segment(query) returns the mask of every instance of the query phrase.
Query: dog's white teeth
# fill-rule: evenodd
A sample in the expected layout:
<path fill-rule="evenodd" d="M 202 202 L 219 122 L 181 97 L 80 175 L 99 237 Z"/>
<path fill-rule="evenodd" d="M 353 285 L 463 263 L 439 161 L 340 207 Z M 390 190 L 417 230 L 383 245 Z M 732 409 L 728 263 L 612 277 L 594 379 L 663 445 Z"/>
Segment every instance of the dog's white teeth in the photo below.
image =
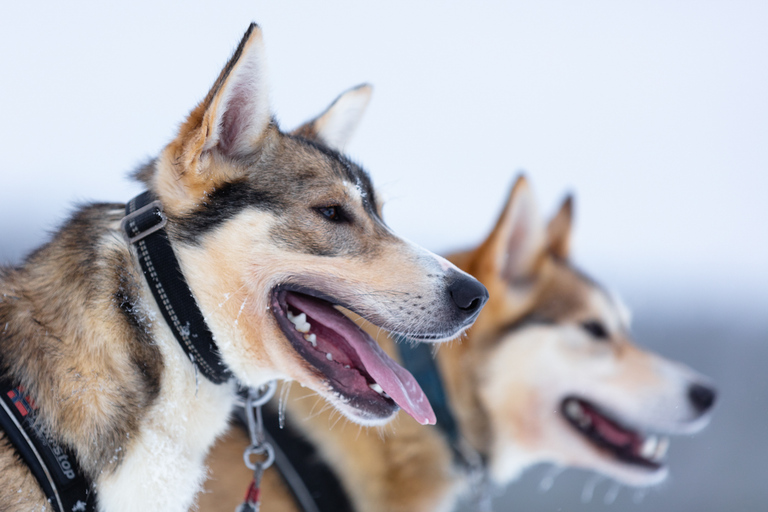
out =
<path fill-rule="evenodd" d="M 346 369 L 350 369 L 351 368 L 350 365 L 344 365 L 345 370 Z"/>
<path fill-rule="evenodd" d="M 578 419 L 585 415 L 581 406 L 578 402 L 571 400 L 566 403 L 565 410 L 566 414 L 573 419 Z"/>
<path fill-rule="evenodd" d="M 316 335 L 314 334 L 304 334 L 304 339 L 310 343 L 313 347 L 317 347 Z"/>
<path fill-rule="evenodd" d="M 640 454 L 643 458 L 647 459 L 651 459 L 655 457 L 659 443 L 658 436 L 648 436 L 644 441 L 640 449 Z"/>
<path fill-rule="evenodd" d="M 306 313 L 301 313 L 297 315 L 293 315 L 289 310 L 286 316 L 294 325 L 297 331 L 303 333 L 308 333 L 311 328 L 311 324 L 306 321 Z"/>
<path fill-rule="evenodd" d="M 566 403 L 565 408 L 565 414 L 575 421 L 580 427 L 585 428 L 589 427 L 592 423 L 592 419 L 584 410 L 580 403 L 574 400 L 571 400 Z"/>
<path fill-rule="evenodd" d="M 376 392 L 381 395 L 384 395 L 384 391 L 382 387 L 377 383 L 371 383 L 373 384 L 369 384 L 369 387 Z"/>
<path fill-rule="evenodd" d="M 330 353 L 326 353 L 326 358 L 330 361 L 334 360 L 333 359 L 333 357 L 331 353 L 329 352 Z"/>
<path fill-rule="evenodd" d="M 661 461 L 666 455 L 670 445 L 670 441 L 668 437 L 662 437 L 659 441 L 653 459 L 656 461 Z"/>

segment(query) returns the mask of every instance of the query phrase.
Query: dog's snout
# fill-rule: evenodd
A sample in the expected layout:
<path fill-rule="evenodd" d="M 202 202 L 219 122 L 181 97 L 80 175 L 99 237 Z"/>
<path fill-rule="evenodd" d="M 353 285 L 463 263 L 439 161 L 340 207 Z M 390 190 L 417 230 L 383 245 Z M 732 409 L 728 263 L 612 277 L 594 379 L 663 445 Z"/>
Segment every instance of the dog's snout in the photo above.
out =
<path fill-rule="evenodd" d="M 475 279 L 470 276 L 463 274 L 457 274 L 448 287 L 448 291 L 453 302 L 457 307 L 469 317 L 472 317 L 478 313 L 487 301 L 489 296 L 488 292 L 485 286 Z"/>
<path fill-rule="evenodd" d="M 716 396 L 716 392 L 713 388 L 699 384 L 690 384 L 688 391 L 688 396 L 690 401 L 698 412 L 703 413 L 709 410 L 714 404 Z"/>

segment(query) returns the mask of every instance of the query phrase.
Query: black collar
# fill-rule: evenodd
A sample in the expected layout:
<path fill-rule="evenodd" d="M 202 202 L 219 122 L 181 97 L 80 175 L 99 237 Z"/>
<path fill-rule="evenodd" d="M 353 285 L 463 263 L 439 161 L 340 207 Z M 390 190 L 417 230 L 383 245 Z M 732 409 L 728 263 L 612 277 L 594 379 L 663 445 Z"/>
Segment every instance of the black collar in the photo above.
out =
<path fill-rule="evenodd" d="M 6 440 L 11 444 L 38 482 L 47 499 L 57 512 L 94 512 L 96 508 L 96 495 L 89 482 L 80 469 L 75 456 L 69 449 L 59 444 L 39 428 L 39 422 L 35 421 L 36 407 L 33 400 L 27 396 L 23 388 L 15 385 L 7 378 L 0 378 L 0 428 L 5 434 Z"/>
<path fill-rule="evenodd" d="M 145 278 L 166 322 L 171 329 L 175 337 L 196 368 L 210 381 L 217 384 L 225 382 L 231 378 L 231 373 L 221 359 L 217 346 L 182 272 L 165 228 L 167 221 L 162 205 L 149 190 L 133 198 L 126 206 L 126 214 L 121 223 L 121 227 L 130 245 L 134 246 Z"/>

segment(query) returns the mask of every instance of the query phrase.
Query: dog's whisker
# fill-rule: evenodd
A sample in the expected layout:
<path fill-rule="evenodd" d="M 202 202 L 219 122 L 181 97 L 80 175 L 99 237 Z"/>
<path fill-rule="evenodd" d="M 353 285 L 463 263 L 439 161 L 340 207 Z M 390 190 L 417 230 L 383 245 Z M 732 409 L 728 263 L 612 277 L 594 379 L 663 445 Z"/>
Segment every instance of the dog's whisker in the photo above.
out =
<path fill-rule="evenodd" d="M 223 294 L 224 300 L 220 303 L 218 305 L 219 308 L 223 307 L 223 305 L 227 302 L 235 295 L 246 286 L 247 286 L 247 282 L 238 288 L 233 292 Z"/>
<path fill-rule="evenodd" d="M 586 481 L 581 495 L 581 502 L 585 504 L 589 503 L 592 501 L 595 490 L 598 484 L 604 480 L 604 477 L 600 475 L 595 475 Z"/>
<path fill-rule="evenodd" d="M 279 428 L 283 430 L 285 423 L 285 415 L 287 404 L 288 399 L 292 385 L 293 381 L 283 381 L 283 382 L 278 400 L 278 416 Z"/>
<path fill-rule="evenodd" d="M 643 488 L 639 488 L 641 489 L 635 489 L 633 493 L 632 499 L 633 503 L 640 505 L 644 500 L 647 494 L 647 489 Z"/>
<path fill-rule="evenodd" d="M 333 423 L 330 427 L 331 430 L 335 427 L 338 422 L 344 418 L 344 416 L 339 413 L 337 412 L 339 411 L 334 411 L 334 413 L 337 413 L 338 417 Z"/>
<path fill-rule="evenodd" d="M 246 297 L 243 301 L 240 307 L 236 318 L 234 322 L 235 327 L 236 326 L 238 325 L 239 319 L 243 311 L 248 300 L 248 296 L 246 296 Z"/>
<path fill-rule="evenodd" d="M 616 500 L 621 490 L 621 486 L 618 482 L 614 482 L 612 486 L 608 490 L 604 496 L 603 501 L 605 505 L 612 505 Z"/>

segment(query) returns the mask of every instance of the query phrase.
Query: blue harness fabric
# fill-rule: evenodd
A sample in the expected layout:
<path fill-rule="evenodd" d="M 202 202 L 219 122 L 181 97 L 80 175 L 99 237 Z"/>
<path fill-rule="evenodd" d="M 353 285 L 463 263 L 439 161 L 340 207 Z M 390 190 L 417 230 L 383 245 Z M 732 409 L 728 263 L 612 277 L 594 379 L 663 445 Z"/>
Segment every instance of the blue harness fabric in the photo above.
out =
<path fill-rule="evenodd" d="M 207 379 L 216 384 L 223 383 L 231 378 L 231 373 L 222 361 L 212 335 L 185 279 L 165 229 L 166 218 L 160 202 L 156 200 L 152 193 L 147 191 L 133 198 L 126 206 L 126 216 L 123 220 L 122 227 L 131 245 L 135 247 L 143 273 L 164 318 L 179 343 L 192 362 Z"/>
<path fill-rule="evenodd" d="M 35 420 L 35 404 L 20 387 L 13 385 L 8 379 L 1 379 L 0 384 L 0 428 L 5 434 L 6 440 L 14 447 L 20 458 L 27 466 L 40 485 L 46 497 L 56 512 L 94 512 L 96 508 L 96 494 L 78 466 L 76 458 L 70 450 L 60 445 L 37 427 Z"/>
<path fill-rule="evenodd" d="M 441 377 L 432 353 L 432 346 L 425 343 L 417 343 L 400 336 L 396 336 L 396 343 L 403 367 L 411 373 L 420 385 L 433 408 L 436 418 L 436 425 L 448 439 L 453 450 L 456 451 L 460 436 L 458 426 L 447 399 Z"/>

